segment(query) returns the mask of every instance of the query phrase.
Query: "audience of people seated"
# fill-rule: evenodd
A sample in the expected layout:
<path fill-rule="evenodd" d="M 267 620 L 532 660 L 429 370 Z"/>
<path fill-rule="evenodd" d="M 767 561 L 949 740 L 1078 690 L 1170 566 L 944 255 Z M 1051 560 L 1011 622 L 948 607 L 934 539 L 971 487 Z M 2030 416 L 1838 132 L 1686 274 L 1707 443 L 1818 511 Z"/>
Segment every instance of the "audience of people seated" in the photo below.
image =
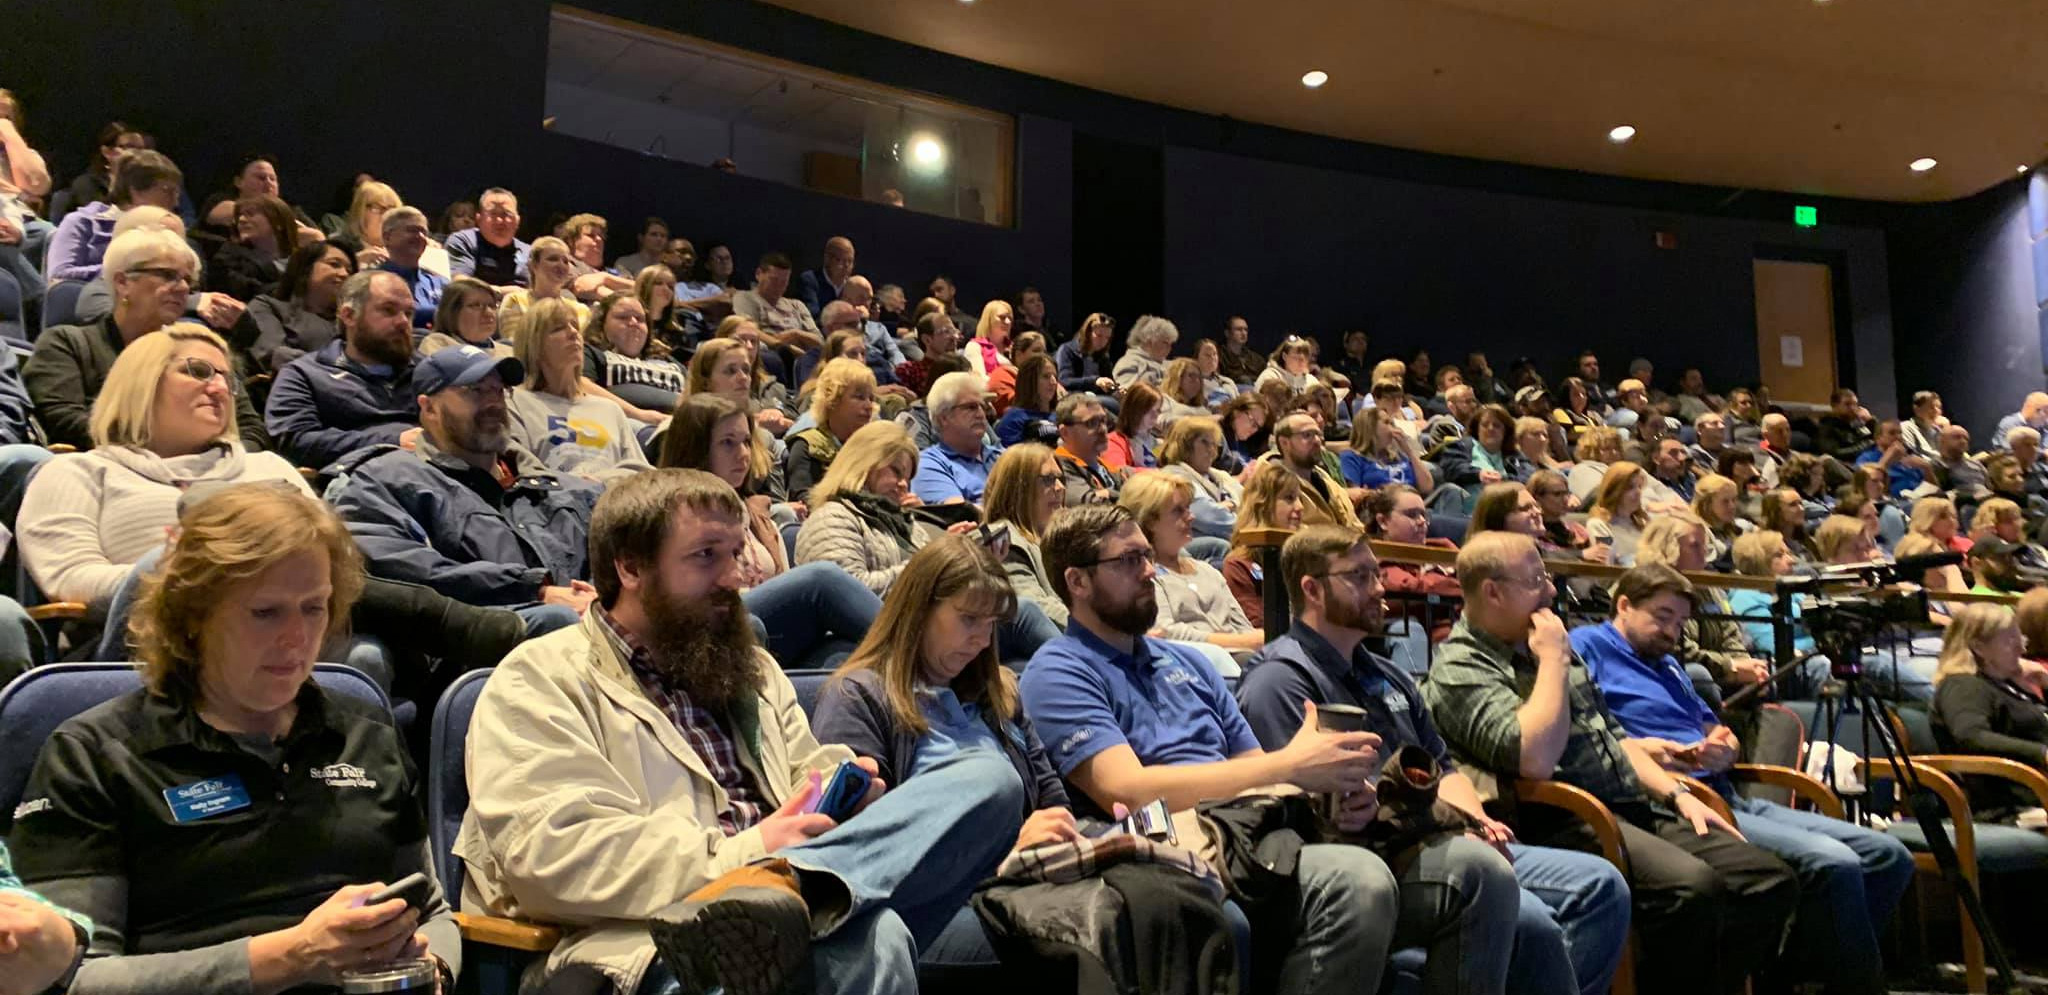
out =
<path fill-rule="evenodd" d="M 2031 594 L 2022 601 L 2019 616 L 2001 606 L 1985 604 L 1959 606 L 1944 636 L 1930 718 L 1941 752 L 2000 757 L 2048 772 L 2048 713 L 2037 690 L 2027 685 L 2021 650 L 2039 648 L 2023 645 L 2023 626 L 2041 633 L 2048 603 Z M 1968 778 L 1969 795 L 1979 819 L 2011 822 L 2022 810 L 2039 807 L 2039 798 L 2016 783 L 1995 777 Z"/>
<path fill-rule="evenodd" d="M 2048 392 L 2030 394 L 1990 432 L 1990 457 L 1921 390 L 1907 422 L 1878 421 L 1844 388 L 1813 423 L 1748 385 L 1714 396 L 1692 367 L 1665 394 L 1642 358 L 1610 392 L 1589 349 L 1553 387 L 1524 358 L 1504 380 L 1475 352 L 1456 366 L 1418 352 L 1376 361 L 1362 330 L 1324 368 L 1313 336 L 1289 333 L 1261 357 L 1242 318 L 1184 345 L 1172 320 L 1089 314 L 1063 342 L 1035 289 L 974 304 L 943 275 L 908 313 L 900 288 L 857 273 L 852 238 L 832 236 L 810 270 L 766 252 L 748 289 L 734 287 L 729 246 L 695 246 L 652 217 L 611 271 L 603 218 L 578 213 L 528 244 L 512 193 L 491 187 L 439 243 L 423 213 L 365 174 L 325 236 L 278 194 L 276 160 L 251 157 L 204 207 L 206 262 L 184 238 L 178 168 L 122 125 L 103 140 L 103 181 L 47 238 L 49 260 L 0 256 L 36 283 L 84 279 L 80 323 L 45 330 L 21 371 L 21 411 L 7 412 L 12 356 L 1 362 L 0 505 L 36 594 L 89 605 L 67 649 L 125 657 L 129 618 L 145 654 L 155 597 L 201 560 L 183 539 L 222 490 L 308 506 L 316 472 L 369 577 L 328 548 L 319 582 L 292 556 L 202 581 L 327 588 L 375 644 L 409 634 L 460 669 L 514 654 L 478 712 L 479 734 L 538 745 L 471 763 L 474 807 L 462 841 L 475 908 L 570 926 L 568 943 L 538 973 L 599 971 L 654 992 L 818 970 L 846 991 L 900 989 L 918 965 L 997 961 L 965 897 L 1005 857 L 1036 843 L 1075 843 L 1080 823 L 1163 796 L 1178 811 L 1274 783 L 1328 792 L 1337 825 L 1369 836 L 1381 759 L 1406 749 L 1511 777 L 1554 778 L 1592 790 L 1627 827 L 1646 990 L 1721 991 L 1743 976 L 1877 992 L 1883 970 L 1874 945 L 1904 881 L 1902 850 L 1846 823 L 1804 825 L 1731 793 L 1721 775 L 1737 744 L 1715 713 L 1724 694 L 1763 681 L 1783 624 L 1802 653 L 1812 636 L 1765 591 L 1693 589 L 1673 571 L 1771 576 L 1933 553 L 1968 554 L 1921 575 L 1946 641 L 1880 638 L 1886 695 L 1933 699 L 1943 747 L 2041 759 L 2042 710 L 2005 606 L 1951 606 L 1941 594 L 2021 595 L 2048 571 L 2048 467 L 2039 456 Z M 1350 990 L 1380 976 L 1389 946 L 1425 947 L 1427 982 L 1448 991 L 1599 991 L 1612 975 L 1626 890 L 1604 862 L 1520 844 L 1458 773 L 1441 785 L 1478 837 L 1411 861 L 1310 842 L 1298 872 L 1301 907 L 1249 909 L 1255 935 L 1305 926 L 1269 964 L 1292 990 Z M 404 915 L 314 912 L 336 887 L 404 868 L 308 883 L 299 906 L 188 928 L 129 884 L 117 840 L 54 898 L 115 925 L 78 938 L 110 986 L 141 975 L 136 936 L 171 959 L 163 990 L 205 990 L 234 966 L 285 986 L 334 977 L 272 941 L 312 929 L 378 931 L 381 957 L 427 949 L 454 971 L 444 907 L 417 941 Z M 545 869 L 593 830 L 533 816 L 537 804 L 619 820 L 638 900 Z M 1545 557 L 1633 567 L 1613 594 L 1614 618 L 1565 635 L 1550 617 Z M 798 811 L 843 750 L 852 742 L 889 784 L 847 829 Z M 305 675 L 264 686 L 268 712 L 249 712 L 232 669 L 195 692 L 236 694 L 236 720 L 323 706 Z M 792 669 L 847 660 L 810 733 L 770 660 Z M 1419 683 L 1377 655 L 1387 613 L 1430 621 Z M 225 733 L 220 709 L 153 685 L 130 709 Z M 0 97 L 0 205 L 20 194 L 27 153 Z M 1317 731 L 1314 706 L 1364 706 L 1375 742 Z M 16 852 L 32 885 L 74 856 L 47 831 Z M 1735 826 L 1714 819 L 1664 772 L 1701 774 L 1738 812 Z M 1359 537 L 1456 551 L 1458 567 L 1377 556 Z M 0 601 L 0 670 L 42 658 L 11 644 L 20 606 Z M 1268 645 L 1265 600 L 1277 581 L 1293 602 L 1290 635 Z M 1584 842 L 1529 811 L 1511 821 L 1532 841 Z M 1808 696 L 1826 663 L 1818 659 L 1763 693 Z M 1252 533 L 1296 533 L 1269 579 Z M 1789 921 L 1795 948 L 1829 952 L 1796 964 L 1759 938 Z M 740 968 L 725 939 L 738 919 L 765 939 Z M 1254 654 L 1278 666 L 1248 671 L 1240 712 L 1220 682 Z M 254 546 L 284 527 L 250 504 Z M 944 881 L 913 865 L 943 851 Z M 625 786 L 607 801 L 583 780 Z M 1609 596 L 1577 580 L 1593 611 Z M 1001 669 L 1037 657 L 1021 682 Z"/>

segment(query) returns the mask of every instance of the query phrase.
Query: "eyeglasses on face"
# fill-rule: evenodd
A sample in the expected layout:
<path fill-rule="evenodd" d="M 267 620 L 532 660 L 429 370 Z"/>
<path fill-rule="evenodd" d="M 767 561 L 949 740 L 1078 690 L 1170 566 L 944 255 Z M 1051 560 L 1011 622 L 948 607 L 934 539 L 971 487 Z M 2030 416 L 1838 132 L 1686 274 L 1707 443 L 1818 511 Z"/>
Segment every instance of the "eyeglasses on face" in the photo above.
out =
<path fill-rule="evenodd" d="M 229 369 L 217 365 L 205 359 L 197 357 L 187 357 L 171 361 L 168 367 L 200 383 L 207 383 L 218 377 L 233 392 L 239 392 L 239 384 Z"/>
<path fill-rule="evenodd" d="M 1376 569 L 1362 567 L 1344 571 L 1330 571 L 1312 575 L 1319 578 L 1330 579 L 1339 579 L 1356 588 L 1364 589 L 1370 586 L 1378 577 Z"/>
<path fill-rule="evenodd" d="M 192 275 L 186 271 L 170 267 L 133 267 L 126 271 L 130 275 L 149 275 L 157 278 L 168 284 L 184 283 L 190 285 L 193 280 Z"/>
<path fill-rule="evenodd" d="M 1110 566 L 1124 572 L 1136 572 L 1151 560 L 1151 551 L 1144 549 L 1138 549 L 1113 557 L 1102 557 L 1078 564 L 1081 568 L 1093 568 Z"/>

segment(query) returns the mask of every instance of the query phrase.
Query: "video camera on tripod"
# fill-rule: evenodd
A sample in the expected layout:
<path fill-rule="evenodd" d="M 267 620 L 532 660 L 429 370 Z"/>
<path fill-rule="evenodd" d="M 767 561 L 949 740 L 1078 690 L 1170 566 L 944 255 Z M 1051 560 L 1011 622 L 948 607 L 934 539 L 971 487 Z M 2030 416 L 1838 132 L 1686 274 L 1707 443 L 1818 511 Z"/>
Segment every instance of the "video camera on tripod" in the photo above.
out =
<path fill-rule="evenodd" d="M 1830 674 L 1835 680 L 1852 681 L 1863 676 L 1863 648 L 1886 626 L 1925 625 L 1929 616 L 1929 596 L 1919 582 L 1928 570 L 1962 563 L 1962 553 L 1944 552 L 1902 558 L 1896 562 L 1834 568 L 1818 575 L 1796 581 L 1779 581 L 1780 590 L 1800 594 L 1800 618 L 1815 641 L 1816 647 L 1830 661 Z M 1846 582 L 1864 585 L 1868 590 L 1853 595 L 1830 595 L 1826 585 Z"/>

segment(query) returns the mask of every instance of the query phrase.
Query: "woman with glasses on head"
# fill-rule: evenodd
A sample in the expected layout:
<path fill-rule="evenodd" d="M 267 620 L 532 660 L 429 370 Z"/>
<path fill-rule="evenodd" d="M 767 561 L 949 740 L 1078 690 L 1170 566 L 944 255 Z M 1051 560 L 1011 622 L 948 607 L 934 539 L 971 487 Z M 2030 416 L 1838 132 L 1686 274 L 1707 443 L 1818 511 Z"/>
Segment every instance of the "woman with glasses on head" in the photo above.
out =
<path fill-rule="evenodd" d="M 1619 430 L 1604 425 L 1589 428 L 1577 435 L 1573 466 L 1566 476 L 1571 492 L 1582 506 L 1591 505 L 1595 493 L 1610 467 L 1624 458 L 1622 436 Z"/>
<path fill-rule="evenodd" d="M 276 480 L 312 494 L 296 467 L 272 453 L 247 451 L 239 438 L 226 345 L 216 334 L 193 326 L 180 325 L 144 337 L 125 349 L 113 363 L 92 410 L 90 451 L 55 456 L 32 480 L 22 501 L 17 537 L 24 564 L 44 595 L 57 600 L 83 602 L 103 612 L 140 559 L 162 546 L 167 531 L 176 525 L 178 499 L 193 486 Z"/>
<path fill-rule="evenodd" d="M 55 326 L 43 332 L 21 374 L 50 443 L 63 443 L 82 449 L 92 447 L 91 408 L 121 351 L 181 318 L 199 269 L 199 259 L 182 237 L 163 228 L 127 231 L 108 247 L 105 257 L 115 301 L 113 312 L 94 324 Z M 261 420 L 223 359 L 232 388 L 229 400 L 242 444 L 252 451 L 268 447 Z"/>
<path fill-rule="evenodd" d="M 297 357 L 318 350 L 339 335 L 335 319 L 340 287 L 357 270 L 353 257 L 341 248 L 322 241 L 301 245 L 285 264 L 283 275 L 271 292 L 257 296 L 248 304 L 247 315 L 258 331 L 253 341 L 247 344 L 246 373 L 275 372 Z M 443 305 L 447 304 L 452 285 L 444 290 Z M 496 298 L 493 294 L 488 302 L 494 315 Z"/>
<path fill-rule="evenodd" d="M 1110 380 L 1110 340 L 1116 336 L 1116 319 L 1099 311 L 1081 319 L 1081 327 L 1073 332 L 1073 338 L 1061 343 L 1052 358 L 1059 364 L 1059 384 L 1070 392 L 1095 393 L 1109 397 L 1116 395 L 1116 381 Z"/>
<path fill-rule="evenodd" d="M 1255 390 L 1262 389 L 1269 383 L 1277 382 L 1285 385 L 1290 395 L 1302 392 L 1314 378 L 1313 372 L 1315 349 L 1313 342 L 1306 338 L 1290 334 L 1281 343 L 1272 355 L 1268 365 L 1253 384 Z"/>

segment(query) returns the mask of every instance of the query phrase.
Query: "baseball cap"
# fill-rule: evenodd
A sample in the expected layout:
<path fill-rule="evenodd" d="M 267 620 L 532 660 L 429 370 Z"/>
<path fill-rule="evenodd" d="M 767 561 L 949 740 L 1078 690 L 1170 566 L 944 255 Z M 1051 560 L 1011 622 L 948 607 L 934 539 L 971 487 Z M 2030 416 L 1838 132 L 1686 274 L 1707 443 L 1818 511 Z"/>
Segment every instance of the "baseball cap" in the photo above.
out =
<path fill-rule="evenodd" d="M 520 361 L 513 357 L 498 358 L 492 352 L 469 345 L 445 347 L 415 365 L 412 381 L 417 394 L 432 394 L 448 387 L 473 385 L 495 370 L 508 388 L 523 383 L 525 370 Z"/>
<path fill-rule="evenodd" d="M 1532 403 L 1543 398 L 1545 394 L 1541 388 L 1533 386 L 1525 386 L 1516 391 L 1513 398 L 1516 405 L 1520 406 Z"/>
<path fill-rule="evenodd" d="M 2016 553 L 2023 547 L 2019 544 L 2002 540 L 1995 537 L 1988 536 L 1973 545 L 1970 551 L 1971 555 L 1994 556 L 2010 556 Z"/>

